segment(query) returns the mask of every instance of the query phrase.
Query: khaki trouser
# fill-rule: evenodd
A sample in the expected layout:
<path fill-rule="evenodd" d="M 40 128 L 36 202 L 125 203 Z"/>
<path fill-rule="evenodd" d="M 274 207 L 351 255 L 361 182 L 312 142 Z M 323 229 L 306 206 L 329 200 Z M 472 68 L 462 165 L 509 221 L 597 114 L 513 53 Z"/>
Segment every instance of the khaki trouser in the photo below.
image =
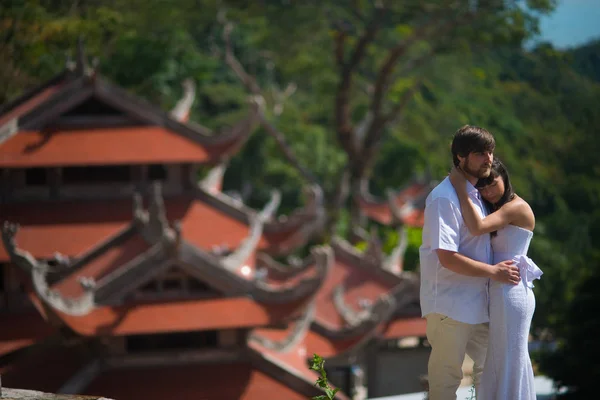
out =
<path fill-rule="evenodd" d="M 463 377 L 462 368 L 466 352 L 474 362 L 473 376 L 476 392 L 478 392 L 480 379 L 485 361 L 488 341 L 489 323 L 475 324 L 463 323 L 438 313 L 433 313 L 426 316 L 427 324 L 426 335 L 432 348 L 428 365 L 429 400 L 456 400 L 456 392 Z"/>

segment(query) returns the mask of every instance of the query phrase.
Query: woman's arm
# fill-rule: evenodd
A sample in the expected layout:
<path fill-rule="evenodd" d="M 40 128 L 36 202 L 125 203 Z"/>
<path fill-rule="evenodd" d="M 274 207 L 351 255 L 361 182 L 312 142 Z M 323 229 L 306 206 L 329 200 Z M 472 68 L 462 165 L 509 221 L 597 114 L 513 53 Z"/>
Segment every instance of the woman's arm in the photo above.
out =
<path fill-rule="evenodd" d="M 511 223 L 515 218 L 516 202 L 507 203 L 499 210 L 483 218 L 478 214 L 475 205 L 469 197 L 466 188 L 466 179 L 460 170 L 454 168 L 451 173 L 450 178 L 451 182 L 454 186 L 460 202 L 461 210 L 464 221 L 471 234 L 475 235 L 479 235 L 495 231 Z"/>

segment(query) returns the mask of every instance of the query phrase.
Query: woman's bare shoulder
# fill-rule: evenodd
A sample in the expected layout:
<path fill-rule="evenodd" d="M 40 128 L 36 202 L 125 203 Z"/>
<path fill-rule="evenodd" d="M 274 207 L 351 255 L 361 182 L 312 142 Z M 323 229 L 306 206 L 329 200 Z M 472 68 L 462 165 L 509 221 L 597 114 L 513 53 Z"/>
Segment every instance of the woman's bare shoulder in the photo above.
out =
<path fill-rule="evenodd" d="M 514 216 L 514 220 L 513 224 L 521 227 L 526 229 L 533 230 L 535 226 L 535 216 L 531 207 L 527 202 L 519 196 L 515 194 L 515 198 L 507 204 L 512 208 L 511 212 Z"/>

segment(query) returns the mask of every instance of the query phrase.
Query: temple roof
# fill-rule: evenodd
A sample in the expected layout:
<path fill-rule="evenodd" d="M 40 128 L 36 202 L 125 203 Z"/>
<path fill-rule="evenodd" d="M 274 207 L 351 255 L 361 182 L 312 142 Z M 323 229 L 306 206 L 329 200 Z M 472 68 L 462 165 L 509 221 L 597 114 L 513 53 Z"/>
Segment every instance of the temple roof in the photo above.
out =
<path fill-rule="evenodd" d="M 360 188 L 354 195 L 354 199 L 359 205 L 362 212 L 369 218 L 382 224 L 394 226 L 403 225 L 415 227 L 422 227 L 424 220 L 425 201 L 430 191 L 432 190 L 436 183 L 432 181 L 427 177 L 414 178 L 402 188 L 396 191 L 388 190 L 385 199 L 379 198 L 369 193 L 368 186 L 368 181 L 362 181 Z"/>
<path fill-rule="evenodd" d="M 160 186 L 155 186 L 146 211 L 143 207 L 141 195 L 135 198 L 132 218 L 129 224 L 94 247 L 73 258 L 56 254 L 52 264 L 38 258 L 21 246 L 18 226 L 6 222 L 2 228 L 4 246 L 16 266 L 29 274 L 37 297 L 65 324 L 82 335 L 147 333 L 151 331 L 224 329 L 232 327 L 251 327 L 268 326 L 292 317 L 317 290 L 325 280 L 331 267 L 330 257 L 326 249 L 314 248 L 316 264 L 300 279 L 290 279 L 273 282 L 262 279 L 254 262 L 256 249 L 259 244 L 264 223 L 271 218 L 278 204 L 278 195 L 259 213 L 251 216 L 250 227 L 244 227 L 246 236 L 240 235 L 228 252 L 215 247 L 219 242 L 218 230 L 229 220 L 217 221 L 212 225 L 200 216 L 192 216 L 192 232 L 186 228 L 188 221 L 184 218 L 173 224 L 166 217 L 168 208 L 160 194 Z M 202 299 L 192 293 L 174 298 L 162 297 L 153 301 L 136 297 L 137 291 L 153 279 L 172 268 L 207 289 L 202 289 Z M 158 325 L 153 319 L 158 312 L 168 315 Z M 193 319 L 185 318 L 189 314 L 210 315 L 211 318 Z M 222 239 L 231 240 L 235 230 L 223 231 Z M 245 311 L 237 318 L 230 310 Z M 193 229 L 200 229 L 201 234 L 194 235 Z M 240 296 L 252 296 L 252 300 Z"/>
<path fill-rule="evenodd" d="M 283 355 L 295 352 L 311 356 L 314 352 L 332 361 L 338 361 L 344 364 L 354 358 L 363 347 L 373 339 L 397 339 L 409 336 L 425 337 L 425 322 L 420 316 L 420 309 L 414 309 L 414 304 L 418 305 L 419 281 L 413 273 L 403 272 L 396 274 L 384 268 L 389 263 L 382 254 L 377 254 L 381 249 L 372 247 L 361 253 L 339 237 L 332 242 L 334 260 L 332 269 L 327 279 L 314 296 L 314 310 L 308 311 L 292 325 L 285 329 L 267 328 L 253 330 L 252 340 L 265 349 L 269 349 L 270 353 Z M 268 279 L 275 281 L 282 279 L 300 279 L 315 261 L 309 258 L 285 269 L 273 260 L 263 255 L 259 262 L 269 270 Z M 397 253 L 392 251 L 392 257 L 402 257 Z"/>
<path fill-rule="evenodd" d="M 120 233 L 132 224 L 133 215 L 131 199 L 111 200 L 108 207 L 106 200 L 66 201 L 54 201 L 30 203 L 16 203 L 3 205 L 0 209 L 0 221 L 10 221 L 18 223 L 20 227 L 16 237 L 22 247 L 35 257 L 41 259 L 50 259 L 57 252 L 74 259 L 80 258 Z M 182 233 L 190 243 L 202 249 L 209 251 L 216 247 L 227 249 L 236 249 L 249 234 L 251 220 L 256 212 L 222 193 L 211 193 L 199 188 L 193 193 L 164 198 L 166 217 L 172 224 L 178 221 Z M 323 203 L 310 200 L 306 206 L 297 210 L 288 218 L 270 218 L 264 222 L 257 249 L 277 252 L 284 248 L 290 250 L 302 245 L 307 242 L 318 225 Z M 9 256 L 4 247 L 0 245 L 0 262 L 9 261 Z M 112 252 L 120 252 L 116 248 Z"/>
<path fill-rule="evenodd" d="M 196 124 L 186 122 L 191 104 L 184 98 L 170 114 L 153 106 L 103 79 L 94 72 L 82 74 L 67 70 L 0 109 L 0 167 L 11 168 L 86 165 L 141 164 L 156 163 L 217 163 L 229 157 L 238 150 L 252 132 L 258 121 L 255 106 L 251 105 L 246 118 L 232 126 L 215 132 Z M 105 110 L 106 115 L 97 114 L 99 109 Z"/>

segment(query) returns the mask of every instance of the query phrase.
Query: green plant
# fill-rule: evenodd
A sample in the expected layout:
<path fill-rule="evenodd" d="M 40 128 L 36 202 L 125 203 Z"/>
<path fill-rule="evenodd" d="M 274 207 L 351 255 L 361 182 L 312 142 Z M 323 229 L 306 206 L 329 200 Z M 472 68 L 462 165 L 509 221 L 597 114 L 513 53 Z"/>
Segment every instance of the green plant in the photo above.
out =
<path fill-rule="evenodd" d="M 475 387 L 476 386 L 472 385 L 469 391 L 469 397 L 465 400 L 474 400 L 476 398 L 475 395 Z"/>
<path fill-rule="evenodd" d="M 316 354 L 314 354 L 311 362 L 310 369 L 315 371 L 319 373 L 320 377 L 316 381 L 315 385 L 319 387 L 325 391 L 326 394 L 312 397 L 312 400 L 333 400 L 336 394 L 339 390 L 339 388 L 333 388 L 329 386 L 325 369 L 324 368 L 324 361 L 322 357 Z"/>

